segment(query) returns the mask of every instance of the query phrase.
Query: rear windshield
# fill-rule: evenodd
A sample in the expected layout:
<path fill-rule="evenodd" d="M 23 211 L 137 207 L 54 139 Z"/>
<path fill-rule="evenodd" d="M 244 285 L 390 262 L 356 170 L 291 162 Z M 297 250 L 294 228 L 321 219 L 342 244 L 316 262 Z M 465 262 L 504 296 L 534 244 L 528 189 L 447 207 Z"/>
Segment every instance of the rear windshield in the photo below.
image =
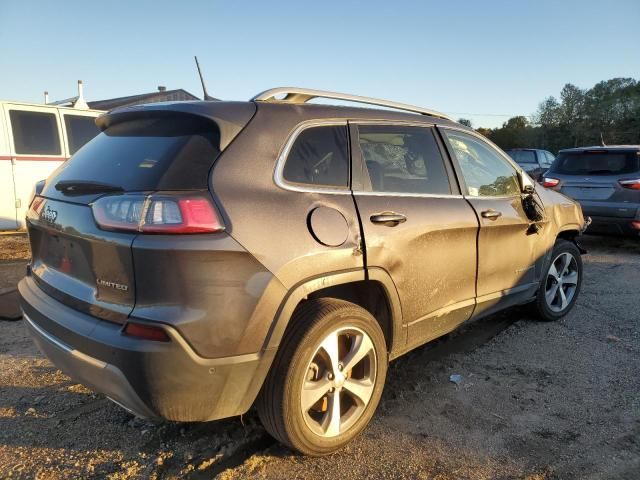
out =
<path fill-rule="evenodd" d="M 519 165 L 526 164 L 537 164 L 536 159 L 534 151 L 520 150 L 512 150 L 507 152 L 512 159 L 516 161 Z"/>
<path fill-rule="evenodd" d="M 172 117 L 148 118 L 124 122 L 111 126 L 88 143 L 73 156 L 54 174 L 52 183 L 71 181 L 96 182 L 122 188 L 125 191 L 207 189 L 209 171 L 220 152 L 219 148 L 220 138 L 219 131 L 215 123 L 196 117 L 184 115 Z"/>
<path fill-rule="evenodd" d="M 561 152 L 554 163 L 552 169 L 553 171 L 561 174 L 576 175 L 616 175 L 632 173 L 640 171 L 640 158 L 637 151 L 585 151 L 581 152 Z"/>

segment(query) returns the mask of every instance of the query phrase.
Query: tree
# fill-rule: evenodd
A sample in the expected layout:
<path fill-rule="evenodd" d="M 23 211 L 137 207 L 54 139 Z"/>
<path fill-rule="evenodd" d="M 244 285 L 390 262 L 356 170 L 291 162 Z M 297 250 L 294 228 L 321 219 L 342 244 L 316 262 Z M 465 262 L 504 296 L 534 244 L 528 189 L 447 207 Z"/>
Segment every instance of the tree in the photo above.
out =
<path fill-rule="evenodd" d="M 472 122 L 470 119 L 460 118 L 459 120 L 458 118 L 458 123 L 459 123 L 466 126 L 470 128 L 472 128 Z"/>
<path fill-rule="evenodd" d="M 548 97 L 541 102 L 531 122 L 520 116 L 511 118 L 500 127 L 492 130 L 482 129 L 485 135 L 503 148 L 522 147 L 542 148 L 554 151 L 564 148 L 578 146 L 599 145 L 601 133 L 607 144 L 640 144 L 640 82 L 632 78 L 616 78 L 600 82 L 585 91 L 572 84 L 565 84 L 560 93 L 559 100 L 555 97 Z"/>

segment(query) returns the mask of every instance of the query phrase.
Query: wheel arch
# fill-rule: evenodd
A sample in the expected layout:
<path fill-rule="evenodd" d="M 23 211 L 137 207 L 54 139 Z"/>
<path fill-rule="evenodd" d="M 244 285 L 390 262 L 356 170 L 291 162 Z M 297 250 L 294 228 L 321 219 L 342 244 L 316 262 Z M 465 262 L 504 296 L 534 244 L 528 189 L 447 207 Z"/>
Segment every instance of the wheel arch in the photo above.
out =
<path fill-rule="evenodd" d="M 326 297 L 347 300 L 360 306 L 371 313 L 380 325 L 385 335 L 389 357 L 394 359 L 394 353 L 400 352 L 404 346 L 406 334 L 403 324 L 401 307 L 399 297 L 395 285 L 387 272 L 379 268 L 371 268 L 366 270 L 366 277 L 361 269 L 337 272 L 304 280 L 291 289 L 281 304 L 265 343 L 265 350 L 276 350 L 285 335 L 290 321 L 296 308 L 306 300 Z"/>
<path fill-rule="evenodd" d="M 556 238 L 556 243 L 560 239 L 566 240 L 571 242 L 575 244 L 582 255 L 588 252 L 579 244 L 578 237 L 582 234 L 580 229 L 575 229 L 570 226 L 563 230 L 559 231 Z"/>

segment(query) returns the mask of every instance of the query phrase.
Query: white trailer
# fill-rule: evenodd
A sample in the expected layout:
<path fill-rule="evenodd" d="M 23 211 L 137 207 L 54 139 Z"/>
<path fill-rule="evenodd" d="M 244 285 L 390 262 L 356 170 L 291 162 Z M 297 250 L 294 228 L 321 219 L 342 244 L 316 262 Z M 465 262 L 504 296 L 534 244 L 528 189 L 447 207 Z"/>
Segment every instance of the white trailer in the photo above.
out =
<path fill-rule="evenodd" d="M 95 118 L 105 112 L 88 109 L 82 94 L 82 83 L 78 82 L 79 92 L 77 97 L 48 104 L 45 92 L 45 104 L 34 104 L 6 101 L 0 101 L 0 230 L 14 230 L 24 228 L 26 212 L 35 183 L 48 177 L 52 172 L 99 132 L 95 124 Z"/>

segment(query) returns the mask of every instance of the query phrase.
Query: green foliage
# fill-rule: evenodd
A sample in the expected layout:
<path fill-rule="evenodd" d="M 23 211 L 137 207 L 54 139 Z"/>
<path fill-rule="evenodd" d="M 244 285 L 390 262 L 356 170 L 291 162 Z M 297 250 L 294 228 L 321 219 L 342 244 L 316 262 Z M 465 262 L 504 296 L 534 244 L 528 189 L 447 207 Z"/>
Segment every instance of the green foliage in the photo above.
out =
<path fill-rule="evenodd" d="M 499 128 L 477 130 L 504 149 L 521 147 L 526 148 L 541 148 L 556 152 L 560 149 L 578 146 L 599 145 L 601 133 L 606 144 L 640 144 L 640 81 L 630 78 L 617 78 L 600 82 L 590 89 L 583 90 L 571 84 L 566 84 L 561 91 L 559 100 L 554 97 L 549 97 L 542 101 L 531 122 L 521 116 L 511 118 Z"/>

